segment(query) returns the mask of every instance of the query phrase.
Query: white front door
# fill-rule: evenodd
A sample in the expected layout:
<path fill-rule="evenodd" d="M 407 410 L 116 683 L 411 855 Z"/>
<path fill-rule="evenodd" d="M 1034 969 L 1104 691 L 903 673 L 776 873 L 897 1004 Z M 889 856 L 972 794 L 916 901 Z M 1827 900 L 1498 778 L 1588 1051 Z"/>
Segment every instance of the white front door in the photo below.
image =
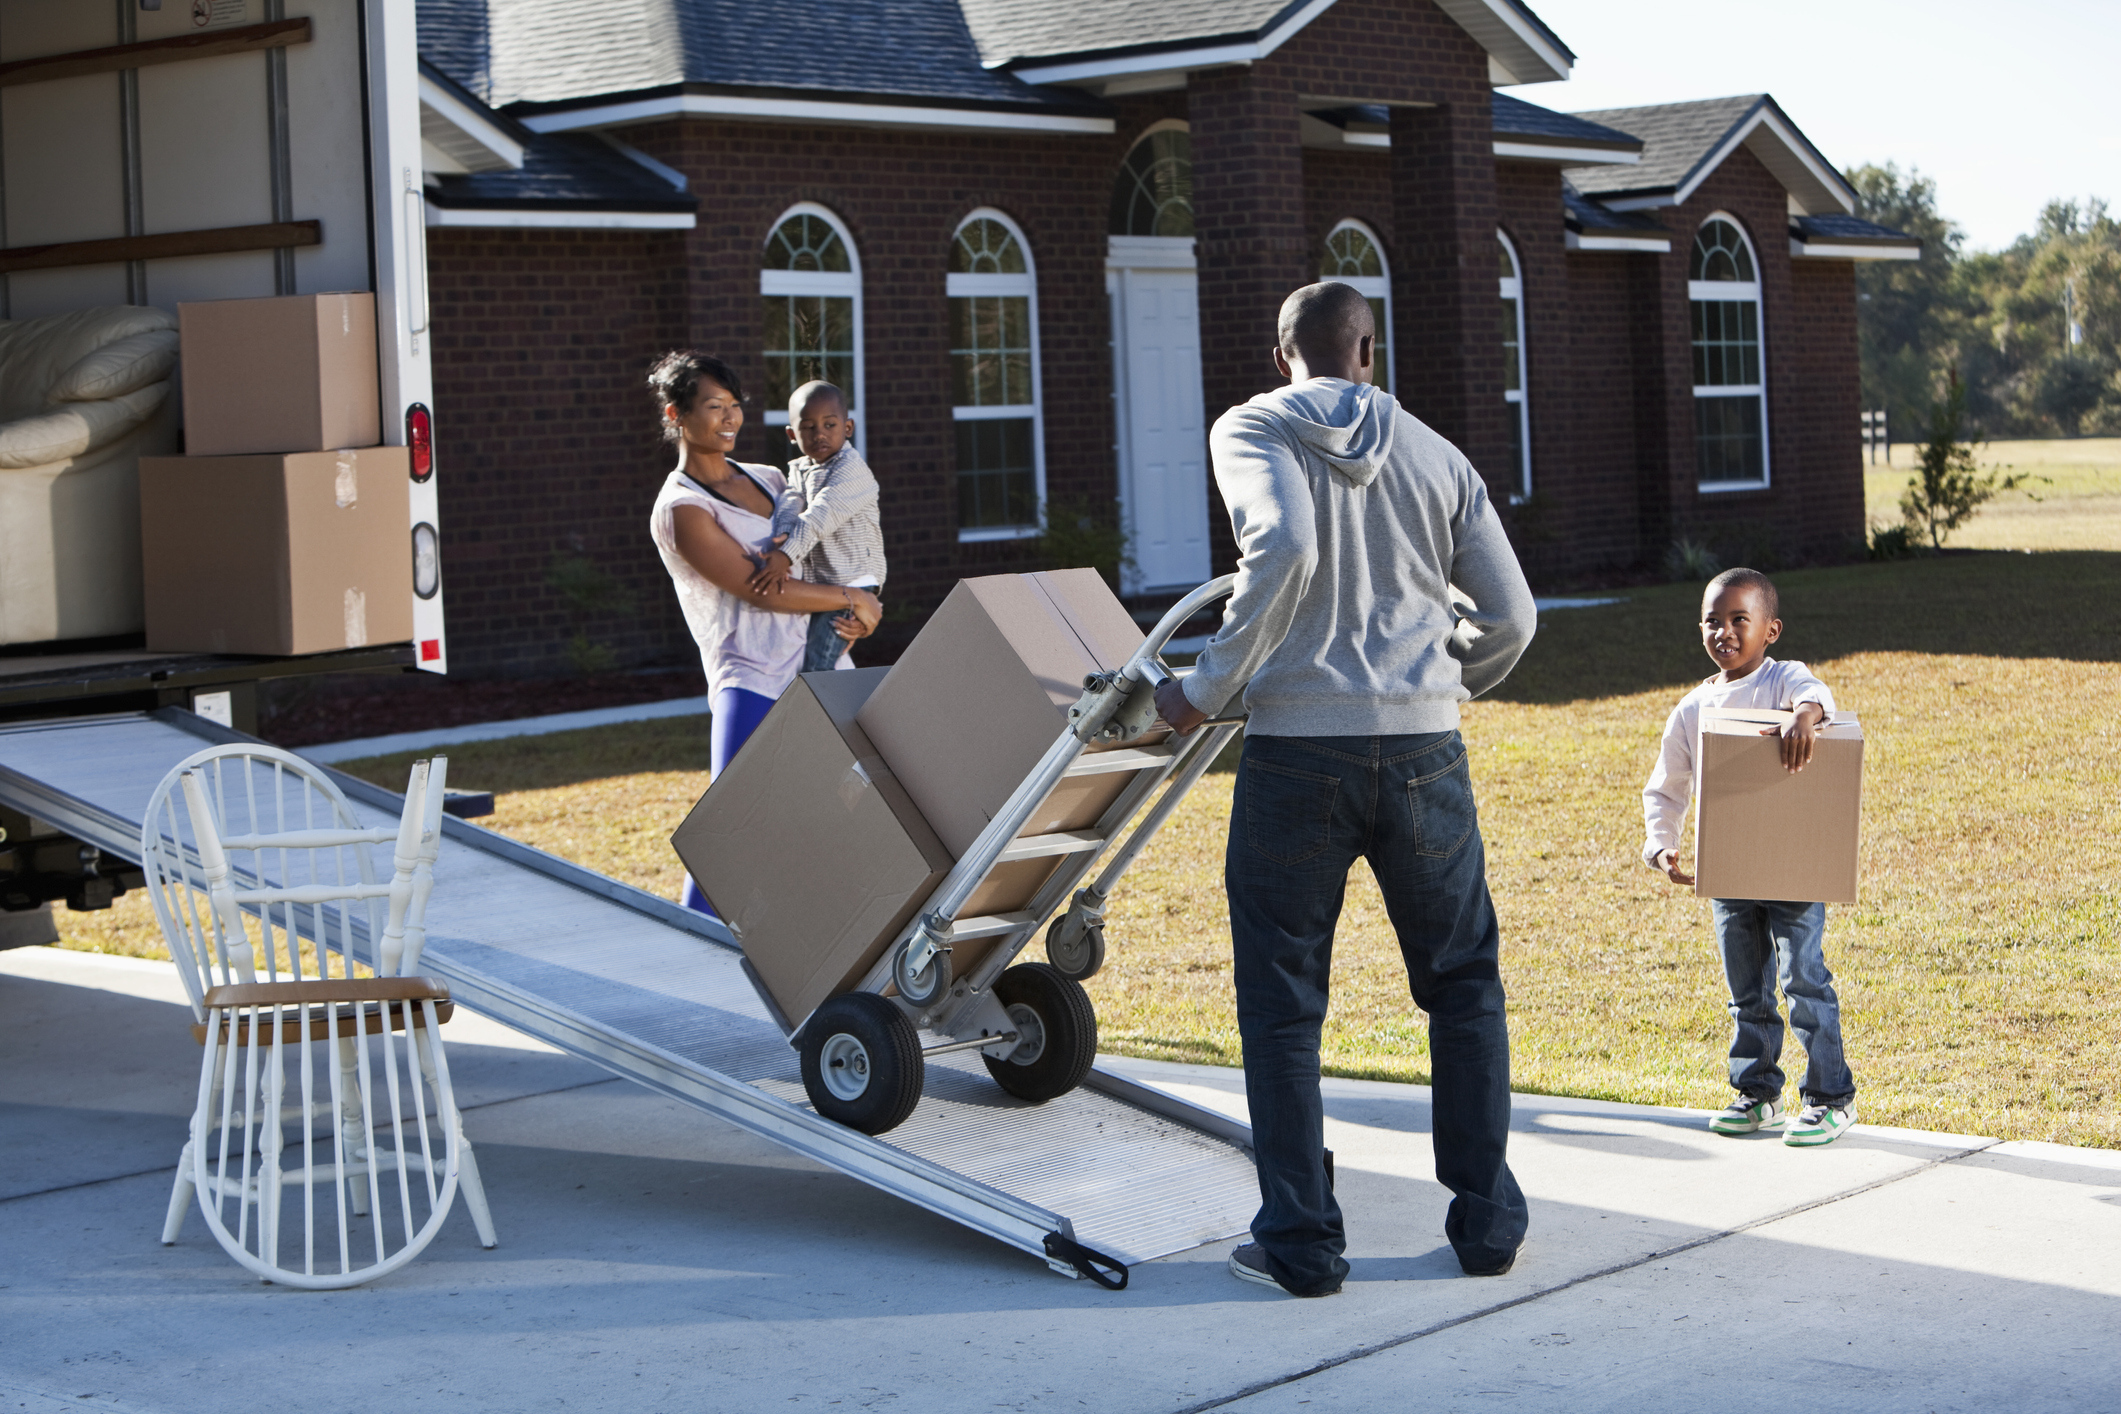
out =
<path fill-rule="evenodd" d="M 1115 398 L 1123 514 L 1134 562 L 1126 588 L 1135 593 L 1196 586 L 1210 577 L 1208 476 L 1202 391 L 1196 276 L 1192 268 L 1191 240 L 1113 239 L 1112 280 Z M 1132 261 L 1152 262 L 1165 268 L 1141 268 Z"/>

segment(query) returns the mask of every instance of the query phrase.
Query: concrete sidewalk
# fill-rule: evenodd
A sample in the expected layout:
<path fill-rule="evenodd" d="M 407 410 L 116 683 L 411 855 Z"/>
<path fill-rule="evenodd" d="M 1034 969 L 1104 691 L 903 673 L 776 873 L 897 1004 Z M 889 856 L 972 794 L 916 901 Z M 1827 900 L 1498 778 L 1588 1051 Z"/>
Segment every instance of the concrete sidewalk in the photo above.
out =
<path fill-rule="evenodd" d="M 500 1229 L 500 1248 L 481 1252 L 460 1205 L 434 1246 L 408 1269 L 363 1290 L 318 1294 L 257 1284 L 225 1258 L 194 1214 L 176 1247 L 156 1242 L 198 1066 L 179 987 L 169 966 L 29 948 L 0 955 L 0 1057 L 11 1097 L 0 1109 L 0 1410 L 217 1411 L 250 1401 L 301 1412 L 367 1409 L 696 1411 L 812 1407 L 1117 1411 L 1455 1409 L 2100 1409 L 2121 1407 L 2121 1153 L 1864 1127 L 1825 1151 L 1710 1136 L 1699 1113 L 1519 1096 L 1511 1158 L 1534 1204 L 1531 1244 L 1508 1278 L 1463 1279 L 1440 1235 L 1446 1196 L 1431 1178 L 1426 1090 L 1371 1082 L 1327 1081 L 1328 1125 L 1350 1231 L 1353 1277 L 1339 1297 L 1298 1302 L 1236 1282 L 1223 1269 L 1228 1243 L 1138 1267 L 1124 1294 L 1055 1277 L 1039 1262 L 474 1016 L 451 1023 L 451 1064 Z M 1138 1078 L 1242 1115 L 1241 1077 L 1224 1069 L 1123 1062 Z"/>

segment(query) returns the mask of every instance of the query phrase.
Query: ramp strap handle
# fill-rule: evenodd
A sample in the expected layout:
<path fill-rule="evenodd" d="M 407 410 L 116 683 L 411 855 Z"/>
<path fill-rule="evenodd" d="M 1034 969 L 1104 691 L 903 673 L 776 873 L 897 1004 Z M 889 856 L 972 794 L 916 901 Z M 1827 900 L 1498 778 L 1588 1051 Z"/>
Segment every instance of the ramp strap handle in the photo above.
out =
<path fill-rule="evenodd" d="M 1118 1291 L 1128 1288 L 1129 1269 L 1115 1259 L 1089 1248 L 1057 1232 L 1047 1234 L 1044 1240 L 1045 1253 L 1051 1258 L 1069 1263 L 1083 1276 L 1110 1290 Z"/>

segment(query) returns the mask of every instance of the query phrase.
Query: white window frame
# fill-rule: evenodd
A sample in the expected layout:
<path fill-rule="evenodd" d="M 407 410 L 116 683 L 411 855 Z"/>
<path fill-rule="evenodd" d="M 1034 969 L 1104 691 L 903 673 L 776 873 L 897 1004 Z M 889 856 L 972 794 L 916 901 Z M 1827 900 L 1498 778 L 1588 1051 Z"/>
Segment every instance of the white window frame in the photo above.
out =
<path fill-rule="evenodd" d="M 1706 226 L 1720 220 L 1732 227 L 1738 234 L 1752 260 L 1756 278 L 1751 282 L 1688 280 L 1688 362 L 1692 367 L 1693 303 L 1753 303 L 1761 382 L 1753 385 L 1693 385 L 1694 399 L 1753 396 L 1758 399 L 1762 442 L 1762 471 L 1758 481 L 1737 480 L 1699 481 L 1697 452 L 1697 492 L 1709 494 L 1764 490 L 1773 484 L 1766 377 L 1768 366 L 1765 311 L 1759 278 L 1763 268 L 1759 249 L 1742 221 L 1726 211 L 1714 211 L 1697 225 L 1695 240 Z M 1688 241 L 1686 258 L 1691 272 L 1693 241 Z"/>
<path fill-rule="evenodd" d="M 1006 214 L 993 208 L 979 208 L 967 214 L 952 231 L 952 249 L 965 228 L 979 220 L 991 220 L 1003 226 L 1017 242 L 1026 266 L 1024 274 L 975 274 L 948 272 L 946 279 L 946 297 L 1024 297 L 1028 299 L 1032 400 L 1030 404 L 952 407 L 952 422 L 1015 419 L 1030 416 L 1033 428 L 1034 497 L 1037 509 L 1037 524 L 1020 527 L 959 527 L 958 536 L 960 543 L 1029 539 L 1043 534 L 1047 505 L 1043 428 L 1041 356 L 1036 268 L 1031 245 L 1020 226 Z"/>
<path fill-rule="evenodd" d="M 1522 260 L 1517 248 L 1505 231 L 1498 227 L 1496 235 L 1516 274 L 1499 277 L 1499 298 L 1514 301 L 1518 386 L 1514 393 L 1505 389 L 1505 403 L 1514 406 L 1519 423 L 1520 464 L 1517 469 L 1518 484 L 1511 496 L 1512 504 L 1522 504 L 1533 494 L 1532 469 L 1532 442 L 1529 418 L 1529 376 Z"/>
<path fill-rule="evenodd" d="M 1397 389 L 1396 370 L 1397 339 L 1393 335 L 1393 305 L 1389 259 L 1383 242 L 1376 231 L 1363 222 L 1352 218 L 1339 221 L 1327 234 L 1328 242 L 1341 231 L 1351 229 L 1363 234 L 1377 254 L 1382 274 L 1376 277 L 1321 276 L 1322 282 L 1345 283 L 1367 299 L 1382 298 L 1387 322 L 1385 382 L 1390 388 Z"/>
<path fill-rule="evenodd" d="M 807 214 L 824 220 L 835 230 L 849 254 L 849 272 L 801 271 L 761 269 L 759 296 L 832 296 L 853 298 L 854 386 L 843 390 L 849 398 L 848 416 L 856 424 L 852 439 L 860 445 L 860 415 L 865 377 L 865 335 L 860 254 L 848 226 L 835 212 L 816 202 L 799 202 L 785 210 L 769 225 L 760 250 L 787 221 Z M 791 421 L 786 407 L 763 409 L 763 422 L 769 429 L 789 427 Z"/>

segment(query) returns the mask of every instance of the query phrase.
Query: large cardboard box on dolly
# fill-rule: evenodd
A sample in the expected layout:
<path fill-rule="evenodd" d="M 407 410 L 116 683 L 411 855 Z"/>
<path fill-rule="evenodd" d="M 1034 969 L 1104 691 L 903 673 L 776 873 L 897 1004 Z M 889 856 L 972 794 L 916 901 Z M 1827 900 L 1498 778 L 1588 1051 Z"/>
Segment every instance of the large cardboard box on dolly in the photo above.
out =
<path fill-rule="evenodd" d="M 1069 570 L 963 579 L 946 599 L 859 713 L 859 723 L 954 856 L 964 852 L 1068 725 L 1067 709 L 1079 699 L 1087 675 L 1119 668 L 1142 643 L 1143 632 L 1095 570 Z M 1022 833 L 1035 834 L 1084 829 L 1094 824 L 1133 779 L 1131 772 L 1063 779 Z M 1052 860 L 1034 860 L 1041 880 L 1056 866 Z"/>
<path fill-rule="evenodd" d="M 374 294 L 355 292 L 179 303 L 185 450 L 193 455 L 309 452 L 371 447 L 382 442 Z"/>
<path fill-rule="evenodd" d="M 357 450 L 234 457 L 145 457 L 139 462 L 147 648 L 152 651 L 293 655 L 411 639 L 413 584 L 408 452 L 404 447 L 370 447 Z"/>
<path fill-rule="evenodd" d="M 754 975 L 789 1025 L 799 1024 L 820 1002 L 857 984 L 948 872 L 955 861 L 857 723 L 857 712 L 887 675 L 885 668 L 802 675 L 782 696 L 671 838 L 692 877 L 738 937 Z M 1009 880 L 984 885 L 967 910 L 975 914 L 1011 905 Z"/>
<path fill-rule="evenodd" d="M 1781 764 L 1779 736 L 1761 736 L 1762 728 L 1787 724 L 1794 714 L 1782 711 L 1710 708 L 1702 711 L 1697 755 L 1696 894 L 1704 897 L 1802 902 L 1851 903 L 1857 901 L 1864 736 L 1854 714 L 1836 713 L 1820 728 L 1812 761 L 1802 772 L 1788 773 Z"/>

